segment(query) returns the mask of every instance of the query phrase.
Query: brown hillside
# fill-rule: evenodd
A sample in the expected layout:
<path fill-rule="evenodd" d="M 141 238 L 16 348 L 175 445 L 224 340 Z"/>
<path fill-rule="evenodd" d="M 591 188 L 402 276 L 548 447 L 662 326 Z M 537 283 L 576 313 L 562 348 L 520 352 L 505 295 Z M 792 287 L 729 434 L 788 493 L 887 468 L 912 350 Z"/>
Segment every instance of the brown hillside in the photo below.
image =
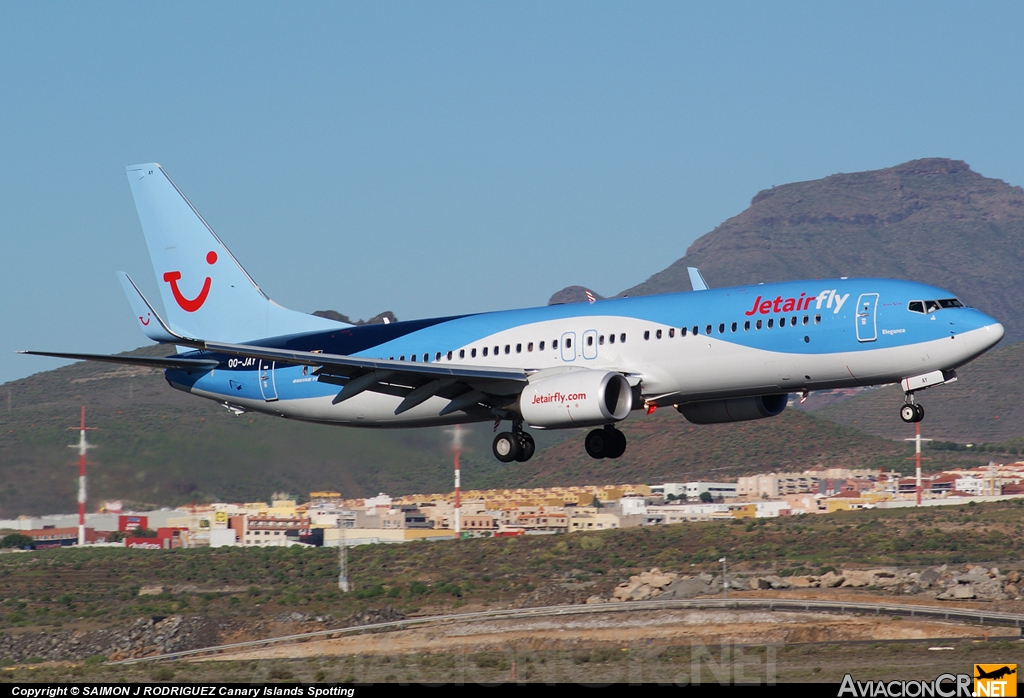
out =
<path fill-rule="evenodd" d="M 639 295 L 690 290 L 686 266 L 698 266 L 712 287 L 805 278 L 848 276 L 874 276 L 903 278 L 933 284 L 953 291 L 966 302 L 991 314 L 1006 325 L 1008 342 L 1024 338 L 1024 312 L 1011 289 L 1024 287 L 1024 189 L 973 172 L 965 162 L 937 158 L 912 161 L 884 170 L 835 175 L 818 180 L 782 185 L 756 194 L 749 208 L 695 241 L 684 257 L 624 294 Z"/>
<path fill-rule="evenodd" d="M 971 442 L 1001 442 L 1024 435 L 1024 412 L 1021 408 L 1021 396 L 1024 386 L 1019 385 L 1024 379 L 1024 342 L 997 348 L 958 370 L 958 382 L 924 391 L 917 396 L 927 411 L 922 426 L 923 436 L 946 441 Z M 894 439 L 913 437 L 914 426 L 904 424 L 897 415 L 897 409 L 903 400 L 902 391 L 894 385 L 864 392 L 857 396 L 816 410 L 814 414 L 846 425 L 853 426 L 873 434 Z"/>

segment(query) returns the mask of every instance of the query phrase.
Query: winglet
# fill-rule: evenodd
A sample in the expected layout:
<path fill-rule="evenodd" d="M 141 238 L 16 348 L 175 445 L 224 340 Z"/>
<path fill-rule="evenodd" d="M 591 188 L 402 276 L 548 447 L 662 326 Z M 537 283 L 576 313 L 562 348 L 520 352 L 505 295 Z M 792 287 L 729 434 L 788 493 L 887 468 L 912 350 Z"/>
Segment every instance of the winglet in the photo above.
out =
<path fill-rule="evenodd" d="M 156 342 L 163 343 L 189 344 L 193 342 L 172 331 L 151 305 L 138 288 L 126 273 L 120 271 L 116 273 L 131 306 L 137 321 L 144 334 L 150 339 Z"/>
<path fill-rule="evenodd" d="M 687 267 L 692 290 L 696 291 L 705 290 L 709 288 L 698 268 L 694 267 Z"/>

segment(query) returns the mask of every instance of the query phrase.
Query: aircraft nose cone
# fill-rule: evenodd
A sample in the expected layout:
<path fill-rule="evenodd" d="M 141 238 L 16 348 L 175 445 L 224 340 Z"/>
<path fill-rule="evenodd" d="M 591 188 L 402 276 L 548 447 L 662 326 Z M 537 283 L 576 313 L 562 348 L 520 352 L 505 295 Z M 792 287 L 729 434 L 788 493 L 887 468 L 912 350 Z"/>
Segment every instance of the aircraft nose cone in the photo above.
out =
<path fill-rule="evenodd" d="M 1005 330 L 1002 324 L 990 318 L 991 322 L 983 324 L 975 330 L 966 333 L 962 335 L 969 351 L 972 356 L 977 356 L 986 351 L 998 343 L 1004 336 Z"/>
<path fill-rule="evenodd" d="M 1005 334 L 1005 330 L 1002 324 L 998 322 L 995 322 L 983 328 L 988 332 L 988 339 L 990 342 L 987 346 L 993 346 L 1001 340 Z"/>

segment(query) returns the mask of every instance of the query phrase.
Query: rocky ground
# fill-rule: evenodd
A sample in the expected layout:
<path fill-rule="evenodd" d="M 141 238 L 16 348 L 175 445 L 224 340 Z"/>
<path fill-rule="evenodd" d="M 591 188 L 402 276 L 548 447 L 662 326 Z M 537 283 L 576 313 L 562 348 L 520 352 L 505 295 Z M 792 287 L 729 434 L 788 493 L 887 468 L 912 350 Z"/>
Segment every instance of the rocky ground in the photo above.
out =
<path fill-rule="evenodd" d="M 124 628 L 0 633 L 0 659 L 5 663 L 34 663 L 51 661 L 114 660 L 196 649 L 213 645 L 337 627 L 371 624 L 405 618 L 402 612 L 388 604 L 380 609 L 366 609 L 346 618 L 290 612 L 269 620 L 247 622 L 208 615 L 176 615 L 139 618 Z M 781 575 L 765 573 L 728 574 L 728 589 L 736 595 L 766 593 L 839 597 L 861 600 L 898 595 L 910 603 L 993 603 L 1010 612 L 1023 612 L 1020 573 L 981 565 L 943 566 L 922 568 L 828 569 L 823 574 Z M 705 573 L 690 575 L 652 568 L 616 585 L 615 578 L 593 581 L 574 570 L 513 600 L 508 606 L 525 608 L 555 605 L 660 599 L 685 599 L 722 594 L 722 576 Z M 486 608 L 465 607 L 464 612 Z"/>
<path fill-rule="evenodd" d="M 270 622 L 262 621 L 250 624 L 201 616 L 186 617 L 179 615 L 138 619 L 125 628 L 12 634 L 0 633 L 0 659 L 5 663 L 32 663 L 75 660 L 113 661 L 190 650 L 224 643 L 310 631 L 333 627 L 364 625 L 403 619 L 404 615 L 389 605 L 381 609 L 366 609 L 346 619 L 336 619 L 331 616 L 313 616 L 296 612 L 284 614 Z"/>
<path fill-rule="evenodd" d="M 944 565 L 917 570 L 896 567 L 861 570 L 845 569 L 839 571 L 831 570 L 819 575 L 778 576 L 773 574 L 727 575 L 728 588 L 734 591 L 821 588 L 861 588 L 905 596 L 915 596 L 939 600 L 979 600 L 992 601 L 1021 600 L 1021 574 L 1014 570 L 1004 574 L 998 568 L 975 565 L 954 566 Z M 682 599 L 721 594 L 724 588 L 722 577 L 704 573 L 693 576 L 652 568 L 618 585 L 608 598 L 595 594 L 588 596 L 586 603 L 598 603 L 612 600 L 637 601 L 652 599 Z"/>

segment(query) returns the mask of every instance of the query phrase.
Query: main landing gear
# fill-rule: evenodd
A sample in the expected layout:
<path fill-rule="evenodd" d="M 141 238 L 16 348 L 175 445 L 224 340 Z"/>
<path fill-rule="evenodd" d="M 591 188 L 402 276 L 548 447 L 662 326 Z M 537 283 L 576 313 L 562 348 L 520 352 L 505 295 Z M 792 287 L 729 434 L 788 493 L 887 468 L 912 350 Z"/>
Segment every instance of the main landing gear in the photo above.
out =
<path fill-rule="evenodd" d="M 495 438 L 492 444 L 493 455 L 501 462 L 508 463 L 513 461 L 526 462 L 535 454 L 535 442 L 532 436 L 524 431 L 521 424 L 513 424 L 512 431 L 499 433 Z"/>
<path fill-rule="evenodd" d="M 912 391 L 905 394 L 907 402 L 900 408 L 900 419 L 906 423 L 917 423 L 923 420 L 925 412 L 923 406 L 915 403 Z"/>
<path fill-rule="evenodd" d="M 603 428 L 591 431 L 586 437 L 585 446 L 588 455 L 595 459 L 608 458 L 616 459 L 624 453 L 627 443 L 625 435 L 612 425 L 607 425 Z"/>

